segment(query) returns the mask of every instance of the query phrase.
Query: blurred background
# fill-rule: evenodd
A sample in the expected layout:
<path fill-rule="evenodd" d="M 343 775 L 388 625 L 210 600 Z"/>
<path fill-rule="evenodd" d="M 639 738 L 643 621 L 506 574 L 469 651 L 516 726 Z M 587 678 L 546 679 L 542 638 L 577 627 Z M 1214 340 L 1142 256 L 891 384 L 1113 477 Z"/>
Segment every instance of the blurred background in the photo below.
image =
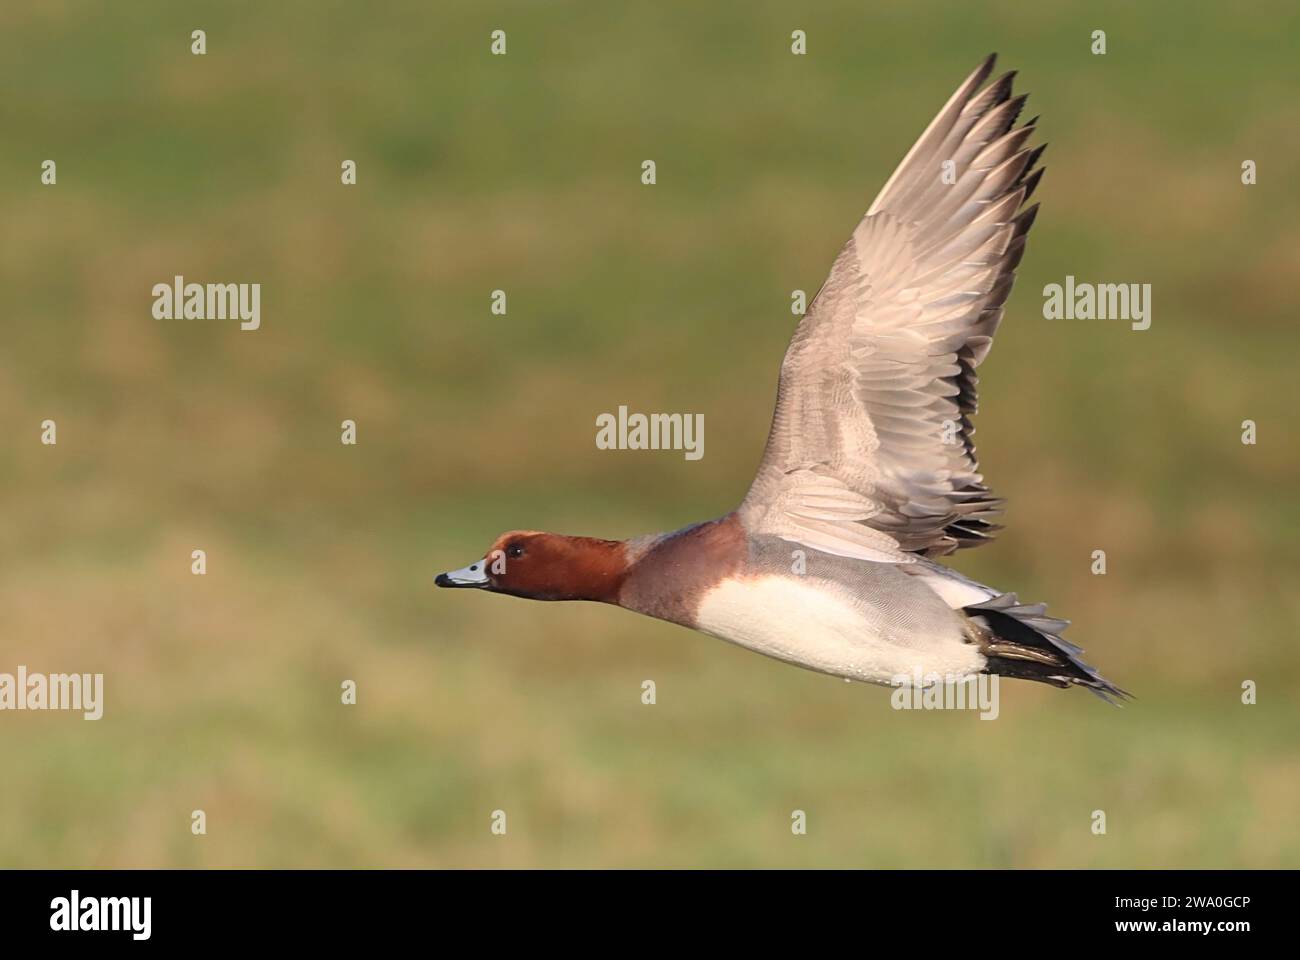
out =
<path fill-rule="evenodd" d="M 1300 273 L 1300 108 L 1296 96 L 1296 5 L 991 3 L 99 3 L 51 2 L 0 11 L 0 204 L 5 343 L 0 356 L 0 671 L 103 672 L 106 714 L 96 723 L 68 713 L 0 714 L 0 866 L 337 867 L 1300 867 L 1300 724 L 1295 279 Z M 1000 540 L 954 558 L 958 569 L 1073 619 L 1068 637 L 1138 700 L 1115 710 L 1084 694 L 1007 681 L 996 723 L 965 713 L 895 713 L 886 690 L 843 683 L 613 608 L 434 591 L 433 574 L 478 559 L 497 533 L 517 526 L 615 538 L 674 528 L 731 510 L 745 493 L 766 436 L 794 288 L 814 293 L 870 199 L 953 88 L 992 50 L 1027 92 L 1048 148 L 1041 211 L 997 345 L 984 367 L 978 442 L 987 482 L 1010 502 Z M 199 282 L 261 282 L 262 329 L 243 333 L 234 321 L 155 321 L 150 288 L 179 274 Z M 1044 321 L 1041 289 L 1065 278 L 1153 284 L 1153 326 L 1137 334 L 1123 321 Z M 618 408 L 705 414 L 705 456 L 596 450 L 595 416 Z M 488 55 L 491 30 L 507 31 L 507 56 Z M 57 420 L 57 447 L 39 443 L 44 418 Z M 191 575 L 191 550 L 207 550 L 208 574 Z M 791 30 L 807 31 L 808 55 L 791 55 Z M 791 836 L 793 809 L 807 811 L 808 836 Z M 343 680 L 358 682 L 358 705 L 339 704 Z M 358 422 L 358 445 L 339 444 L 345 418 Z M 44 159 L 57 160 L 57 186 L 39 184 Z M 494 809 L 507 811 L 508 836 L 489 833 Z M 190 54 L 191 30 L 207 31 L 207 55 Z M 1241 705 L 1242 681 L 1258 682 L 1258 705 Z M 1090 54 L 1092 30 L 1107 31 L 1107 55 Z M 496 288 L 508 293 L 507 316 L 488 312 Z M 1258 422 L 1258 444 L 1241 444 L 1242 420 Z M 644 159 L 657 161 L 658 184 L 639 183 Z M 207 812 L 207 836 L 190 835 L 194 809 Z M 1258 186 L 1241 185 L 1245 159 L 1258 163 Z M 357 161 L 357 186 L 339 184 L 346 159 Z M 657 682 L 657 705 L 640 703 L 643 680 Z M 1089 572 L 1096 549 L 1107 551 L 1107 575 Z M 1106 811 L 1107 835 L 1092 835 L 1092 811 Z"/>

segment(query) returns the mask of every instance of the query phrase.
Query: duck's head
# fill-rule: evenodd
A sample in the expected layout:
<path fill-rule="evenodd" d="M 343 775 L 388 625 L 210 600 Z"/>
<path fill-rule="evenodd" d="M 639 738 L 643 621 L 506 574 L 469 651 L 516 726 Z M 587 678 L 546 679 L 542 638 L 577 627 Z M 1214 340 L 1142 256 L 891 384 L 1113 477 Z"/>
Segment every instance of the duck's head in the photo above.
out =
<path fill-rule="evenodd" d="M 615 603 L 627 569 L 625 545 L 621 542 L 532 531 L 510 531 L 497 537 L 483 558 L 463 568 L 438 575 L 435 579 L 436 586 L 451 588 L 474 588 L 538 600 L 592 600 Z"/>

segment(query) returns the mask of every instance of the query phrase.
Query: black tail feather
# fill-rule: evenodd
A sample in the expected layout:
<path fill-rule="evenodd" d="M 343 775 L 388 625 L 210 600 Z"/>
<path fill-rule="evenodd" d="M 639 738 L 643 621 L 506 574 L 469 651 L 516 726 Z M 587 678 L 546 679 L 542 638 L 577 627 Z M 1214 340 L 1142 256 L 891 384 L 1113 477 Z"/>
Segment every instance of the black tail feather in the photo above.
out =
<path fill-rule="evenodd" d="M 1092 666 L 1077 657 L 1083 650 L 1059 636 L 1069 621 L 1048 617 L 1044 604 L 1021 604 L 1015 594 L 1003 594 L 986 601 L 963 608 L 968 617 L 981 628 L 981 643 L 987 659 L 985 673 L 1036 681 L 1059 687 L 1082 686 L 1106 702 L 1117 705 L 1133 695 L 1102 677 Z"/>

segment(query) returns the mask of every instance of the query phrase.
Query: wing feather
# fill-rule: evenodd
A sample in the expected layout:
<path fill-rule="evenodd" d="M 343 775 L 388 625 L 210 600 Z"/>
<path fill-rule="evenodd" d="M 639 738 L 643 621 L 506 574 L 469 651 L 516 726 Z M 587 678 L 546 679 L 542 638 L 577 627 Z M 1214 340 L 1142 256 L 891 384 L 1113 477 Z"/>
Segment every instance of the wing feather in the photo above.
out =
<path fill-rule="evenodd" d="M 1044 147 L 1029 147 L 1038 118 L 1016 127 L 1026 96 L 1012 96 L 1013 72 L 987 83 L 995 58 L 989 57 L 960 85 L 895 170 L 837 257 L 828 278 L 796 330 L 782 365 L 776 408 L 763 462 L 741 510 L 742 521 L 754 532 L 769 533 L 837 555 L 900 562 L 980 544 L 994 535 L 1001 502 L 989 492 L 978 469 L 971 422 L 977 400 L 975 371 L 990 349 L 1038 206 L 1023 208 L 1044 172 L 1036 166 Z M 954 177 L 943 178 L 945 160 Z"/>

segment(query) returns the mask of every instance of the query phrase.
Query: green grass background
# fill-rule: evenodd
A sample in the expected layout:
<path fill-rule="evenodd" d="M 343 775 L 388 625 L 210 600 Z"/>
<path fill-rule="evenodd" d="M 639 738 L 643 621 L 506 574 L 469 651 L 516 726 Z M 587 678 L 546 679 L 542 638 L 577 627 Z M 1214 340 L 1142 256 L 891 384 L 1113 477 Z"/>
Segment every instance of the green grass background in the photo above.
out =
<path fill-rule="evenodd" d="M 102 721 L 55 713 L 0 715 L 0 866 L 471 866 L 1300 867 L 1297 621 L 1296 275 L 1300 275 L 1300 124 L 1295 59 L 1300 10 L 1292 3 L 405 3 L 51 2 L 0 11 L 0 278 L 5 314 L 0 369 L 0 670 L 103 671 L 108 692 Z M 886 691 L 843 683 L 611 608 L 434 591 L 433 574 L 479 557 L 497 532 L 517 526 L 620 538 L 723 514 L 743 497 L 765 438 L 794 287 L 815 292 L 837 250 L 898 159 L 959 81 L 992 49 L 1019 75 L 1049 146 L 1040 217 L 984 381 L 978 437 L 987 480 L 1011 502 L 1000 541 L 954 560 L 967 574 L 1052 605 L 1096 664 L 1140 699 L 1117 711 L 1082 693 L 1004 683 L 1001 718 L 892 712 Z M 152 319 L 150 287 L 179 273 L 198 281 L 262 282 L 263 327 Z M 594 417 L 617 408 L 705 413 L 706 457 L 596 450 Z M 1082 280 L 1153 283 L 1154 325 L 1041 319 L 1042 287 L 1070 273 Z M 341 419 L 358 420 L 359 446 L 339 444 Z M 487 55 L 494 28 L 508 31 L 508 56 Z M 359 705 L 338 704 L 342 679 L 359 682 Z M 39 422 L 57 420 L 58 446 L 39 445 Z M 492 289 L 508 291 L 508 316 L 488 313 Z M 358 162 L 358 186 L 339 185 L 341 160 Z M 789 54 L 792 29 L 808 31 L 808 56 Z M 58 186 L 39 185 L 43 159 L 58 161 Z M 1107 30 L 1108 55 L 1089 54 L 1091 30 Z M 189 574 L 192 549 L 208 551 L 207 576 Z M 658 185 L 639 184 L 642 160 L 657 160 Z M 1107 550 L 1109 574 L 1090 575 L 1092 550 Z M 190 835 L 191 810 L 207 811 L 208 835 Z M 1259 185 L 1240 184 L 1242 160 L 1258 162 Z M 1259 423 L 1258 445 L 1239 443 L 1244 418 Z M 189 54 L 194 28 L 207 30 L 207 56 Z M 791 836 L 794 808 L 808 812 L 808 836 Z M 1245 679 L 1259 683 L 1259 705 L 1239 703 Z M 507 837 L 488 832 L 496 808 L 508 813 Z M 658 704 L 640 704 L 642 680 L 657 681 Z M 1090 832 L 1094 809 L 1107 811 L 1107 835 Z"/>

